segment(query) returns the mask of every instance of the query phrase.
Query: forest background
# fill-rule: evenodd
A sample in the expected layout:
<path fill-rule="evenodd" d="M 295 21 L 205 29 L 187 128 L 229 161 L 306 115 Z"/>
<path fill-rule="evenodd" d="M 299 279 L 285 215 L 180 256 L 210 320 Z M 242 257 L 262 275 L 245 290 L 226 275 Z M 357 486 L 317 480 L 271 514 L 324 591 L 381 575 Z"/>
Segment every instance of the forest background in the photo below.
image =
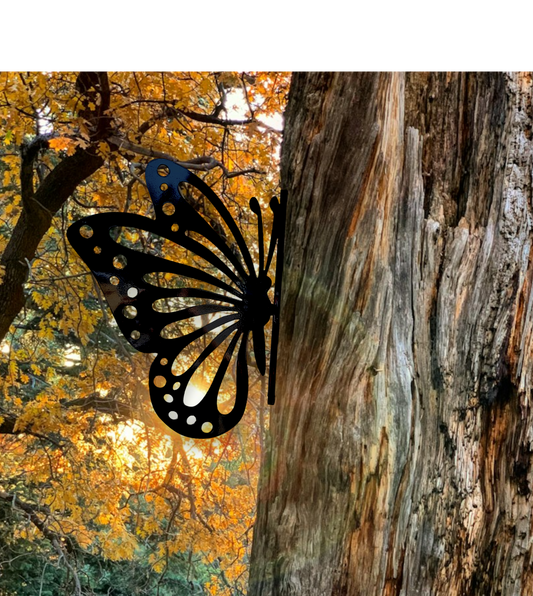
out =
<path fill-rule="evenodd" d="M 277 192 L 282 118 L 290 77 L 283 73 L 4 72 L 0 74 L 0 392 L 0 594 L 23 596 L 66 594 L 116 595 L 245 594 L 255 511 L 257 480 L 267 421 L 264 379 L 256 374 L 251 378 L 249 405 L 242 423 L 225 435 L 213 440 L 188 440 L 167 430 L 152 413 L 146 383 L 151 356 L 134 351 L 119 331 L 90 273 L 65 239 L 69 224 L 86 215 L 117 210 L 150 215 L 151 204 L 143 177 L 144 165 L 156 156 L 177 160 L 203 178 L 223 199 L 253 246 L 257 223 L 247 204 L 254 195 L 264 208 Z M 145 248 L 156 253 L 162 249 L 156 242 Z"/>

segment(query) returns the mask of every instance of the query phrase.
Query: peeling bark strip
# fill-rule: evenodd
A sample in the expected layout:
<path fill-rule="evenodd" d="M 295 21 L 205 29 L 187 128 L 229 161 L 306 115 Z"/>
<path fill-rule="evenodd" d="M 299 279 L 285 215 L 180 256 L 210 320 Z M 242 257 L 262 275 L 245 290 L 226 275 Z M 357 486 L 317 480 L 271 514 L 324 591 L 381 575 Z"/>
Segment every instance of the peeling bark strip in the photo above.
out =
<path fill-rule="evenodd" d="M 533 595 L 531 465 L 533 425 L 530 401 L 533 372 L 533 266 L 531 252 L 532 79 L 529 75 L 437 73 L 423 74 L 298 73 L 292 81 L 282 156 L 282 180 L 290 192 L 277 400 L 272 414 L 270 445 L 263 468 L 251 566 L 250 596 Z"/>

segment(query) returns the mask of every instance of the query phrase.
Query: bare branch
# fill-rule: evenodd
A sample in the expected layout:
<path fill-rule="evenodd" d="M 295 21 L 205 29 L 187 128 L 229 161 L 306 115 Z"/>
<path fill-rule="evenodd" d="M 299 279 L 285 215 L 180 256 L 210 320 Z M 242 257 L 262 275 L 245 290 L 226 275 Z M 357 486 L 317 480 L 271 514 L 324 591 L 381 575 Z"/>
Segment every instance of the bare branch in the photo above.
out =
<path fill-rule="evenodd" d="M 220 166 L 227 179 L 246 174 L 264 174 L 264 172 L 255 168 L 251 168 L 244 170 L 232 171 L 228 171 L 225 165 L 218 160 L 210 156 L 204 156 L 185 161 L 179 161 L 169 154 L 156 150 L 144 147 L 133 143 L 124 138 L 113 135 L 107 140 L 111 143 L 117 146 L 119 150 L 124 149 L 131 152 L 148 157 L 166 159 L 173 161 L 182 166 L 192 170 L 201 171 L 208 171 Z"/>
<path fill-rule="evenodd" d="M 151 100 L 142 99 L 140 100 L 134 100 L 119 107 L 121 109 L 137 104 L 158 104 L 166 107 L 165 114 L 169 117 L 180 115 L 195 121 L 203 123 L 212 124 L 225 127 L 232 126 L 242 126 L 254 122 L 254 118 L 238 119 L 222 119 L 217 117 L 216 110 L 214 114 L 205 114 L 178 108 L 174 105 L 175 101 Z"/>
<path fill-rule="evenodd" d="M 78 407 L 82 410 L 95 410 L 101 413 L 121 416 L 121 417 L 132 420 L 135 419 L 131 406 L 123 402 L 119 402 L 114 396 L 110 397 L 100 397 L 100 393 L 96 392 L 85 397 L 71 400 L 62 404 L 62 406 L 67 408 Z"/>
<path fill-rule="evenodd" d="M 14 508 L 16 508 L 24 512 L 33 525 L 38 528 L 44 537 L 48 539 L 58 554 L 60 558 L 64 560 L 66 566 L 72 574 L 76 588 L 75 594 L 78 596 L 82 595 L 81 585 L 78 574 L 66 556 L 65 549 L 68 553 L 73 554 L 80 549 L 72 537 L 51 530 L 47 525 L 46 520 L 53 517 L 52 511 L 47 507 L 22 501 L 15 493 L 7 493 L 0 490 L 0 500 L 8 503 Z M 44 521 L 40 516 L 39 514 L 44 515 Z"/>
<path fill-rule="evenodd" d="M 21 500 L 19 496 L 13 493 L 6 493 L 0 489 L 0 499 L 25 512 L 28 516 L 31 522 L 40 530 L 43 535 L 53 543 L 54 540 L 58 540 L 63 543 L 68 553 L 73 553 L 80 548 L 70 536 L 63 535 L 49 529 L 46 523 L 46 519 L 54 516 L 48 507 L 36 504 L 26 502 Z M 45 515 L 45 520 L 41 519 L 40 514 Z"/>

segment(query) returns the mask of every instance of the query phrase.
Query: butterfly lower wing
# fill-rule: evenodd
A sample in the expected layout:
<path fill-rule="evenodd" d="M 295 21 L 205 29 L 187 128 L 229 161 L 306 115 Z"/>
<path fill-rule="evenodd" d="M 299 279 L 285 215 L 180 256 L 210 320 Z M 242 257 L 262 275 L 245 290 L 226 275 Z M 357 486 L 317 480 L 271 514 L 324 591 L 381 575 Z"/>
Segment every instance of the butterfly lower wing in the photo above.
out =
<path fill-rule="evenodd" d="M 204 349 L 193 363 L 180 374 L 173 374 L 172 363 L 175 357 L 174 353 L 160 353 L 151 366 L 149 379 L 151 400 L 155 411 L 161 420 L 179 434 L 193 438 L 210 438 L 218 436 L 232 429 L 241 419 L 246 407 L 248 391 L 248 372 L 246 351 L 248 331 L 239 329 L 238 323 L 220 332 Z M 225 348 L 221 351 L 222 356 L 217 363 L 216 371 L 212 376 L 201 399 L 192 404 L 187 393 L 200 391 L 191 383 L 207 357 L 220 347 Z M 232 363 L 235 363 L 235 403 L 229 412 L 223 412 L 219 405 L 222 386 L 225 378 L 232 375 Z"/>

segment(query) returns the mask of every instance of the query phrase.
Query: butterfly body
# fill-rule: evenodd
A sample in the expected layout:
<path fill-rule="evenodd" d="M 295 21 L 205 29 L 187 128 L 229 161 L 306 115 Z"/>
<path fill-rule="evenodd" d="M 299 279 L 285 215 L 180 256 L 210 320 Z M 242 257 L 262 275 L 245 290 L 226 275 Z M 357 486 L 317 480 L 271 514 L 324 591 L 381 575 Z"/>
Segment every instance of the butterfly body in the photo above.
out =
<path fill-rule="evenodd" d="M 67 232 L 69 241 L 91 270 L 109 305 L 120 329 L 130 344 L 138 351 L 157 354 L 149 372 L 150 397 L 156 414 L 173 430 L 188 437 L 209 438 L 222 434 L 235 426 L 244 414 L 248 392 L 248 370 L 247 347 L 250 336 L 258 369 L 264 375 L 266 367 L 265 326 L 273 315 L 276 322 L 279 311 L 279 284 L 282 278 L 276 275 L 276 296 L 273 303 L 267 294 L 272 285 L 268 273 L 275 244 L 281 229 L 280 218 L 276 227 L 276 210 L 283 211 L 277 202 L 270 202 L 275 215 L 268 258 L 264 264 L 261 215 L 259 211 L 260 263 L 256 269 L 241 232 L 219 197 L 201 180 L 184 168 L 168 160 L 157 159 L 147 165 L 146 180 L 155 210 L 155 219 L 128 213 L 110 213 L 88 216 L 74 223 Z M 168 242 L 191 255 L 203 264 L 176 261 L 157 255 L 158 250 L 141 252 L 122 240 L 125 230 L 156 239 L 162 245 Z M 214 214 L 212 220 L 200 213 L 183 189 L 184 184 L 198 193 Z M 236 397 L 231 411 L 220 408 L 220 389 L 232 385 Z M 253 199 L 250 206 L 256 214 L 259 207 Z M 276 347 L 271 344 L 271 369 Z M 198 378 L 204 386 L 198 390 Z"/>

